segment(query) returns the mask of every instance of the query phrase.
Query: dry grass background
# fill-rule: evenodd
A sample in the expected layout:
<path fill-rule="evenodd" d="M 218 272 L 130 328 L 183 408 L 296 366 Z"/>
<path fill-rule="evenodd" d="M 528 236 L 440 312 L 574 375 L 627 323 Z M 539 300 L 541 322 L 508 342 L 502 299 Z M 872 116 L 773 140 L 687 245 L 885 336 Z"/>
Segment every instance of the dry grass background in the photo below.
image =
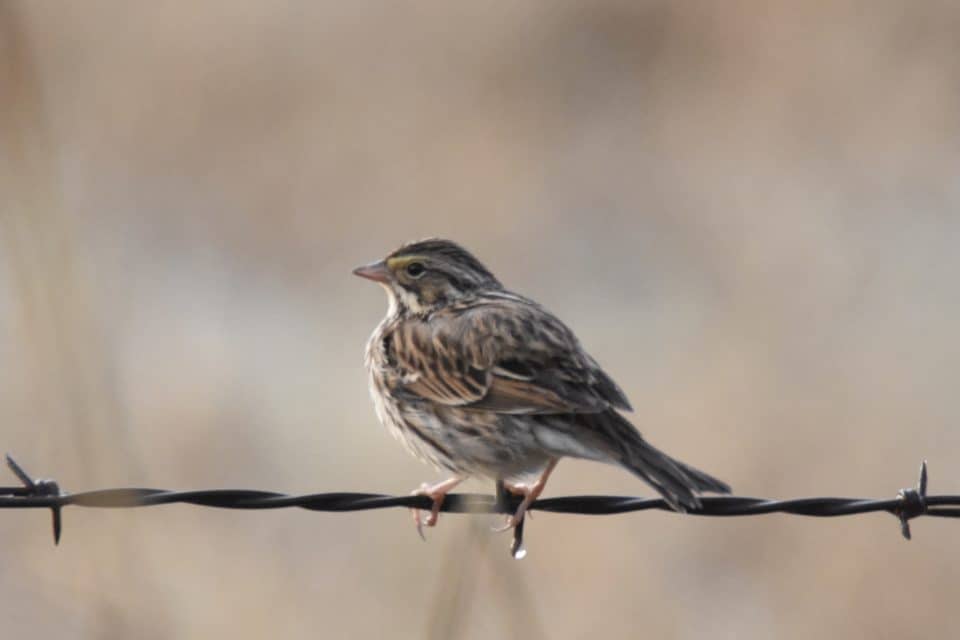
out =
<path fill-rule="evenodd" d="M 403 492 L 436 475 L 406 455 L 374 421 L 361 364 L 362 345 L 386 306 L 380 291 L 349 276 L 349 269 L 409 239 L 439 234 L 465 242 L 512 287 L 539 299 L 568 321 L 634 400 L 636 423 L 663 448 L 724 478 L 746 495 L 889 495 L 912 482 L 921 457 L 930 458 L 933 491 L 960 490 L 960 408 L 957 404 L 960 238 L 960 8 L 949 2 L 672 3 L 668 2 L 294 3 L 29 3 L 7 0 L 0 8 L 0 446 L 74 490 L 121 485 Z M 908 545 L 887 515 L 820 521 L 778 516 L 722 521 L 652 514 L 594 518 L 539 514 L 526 531 L 531 555 L 521 563 L 507 558 L 508 541 L 467 516 L 446 516 L 424 545 L 401 510 L 340 515 L 230 512 L 174 506 L 122 512 L 67 510 L 65 542 L 53 549 L 44 513 L 7 512 L 0 519 L 0 614 L 6 636 L 35 638 L 584 637 L 716 638 L 947 637 L 960 583 L 955 522 L 920 521 Z M 566 461 L 548 493 L 643 493 L 646 489 L 623 471 Z"/>

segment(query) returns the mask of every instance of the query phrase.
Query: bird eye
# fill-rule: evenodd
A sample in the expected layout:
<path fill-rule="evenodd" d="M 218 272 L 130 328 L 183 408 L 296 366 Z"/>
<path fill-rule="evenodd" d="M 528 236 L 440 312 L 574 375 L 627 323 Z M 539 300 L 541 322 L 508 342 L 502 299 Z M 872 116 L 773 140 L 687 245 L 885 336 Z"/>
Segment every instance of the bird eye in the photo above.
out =
<path fill-rule="evenodd" d="M 422 263 L 418 262 L 413 262 L 406 266 L 406 272 L 410 277 L 414 278 L 418 278 L 424 274 L 426 269 Z"/>

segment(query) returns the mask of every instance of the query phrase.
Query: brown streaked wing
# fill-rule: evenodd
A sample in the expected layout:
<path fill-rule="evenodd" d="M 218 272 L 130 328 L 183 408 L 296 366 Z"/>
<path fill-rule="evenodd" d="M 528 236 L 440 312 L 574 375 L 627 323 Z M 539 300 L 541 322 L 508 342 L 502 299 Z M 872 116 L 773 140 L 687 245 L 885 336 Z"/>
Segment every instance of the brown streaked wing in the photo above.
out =
<path fill-rule="evenodd" d="M 572 332 L 555 317 L 534 303 L 519 298 L 506 300 L 499 298 L 464 309 L 448 309 L 435 313 L 428 321 L 412 318 L 400 324 L 391 345 L 395 361 L 406 379 L 404 389 L 425 399 L 442 404 L 501 413 L 545 414 L 599 412 L 611 407 L 630 408 L 623 393 L 580 347 Z"/>

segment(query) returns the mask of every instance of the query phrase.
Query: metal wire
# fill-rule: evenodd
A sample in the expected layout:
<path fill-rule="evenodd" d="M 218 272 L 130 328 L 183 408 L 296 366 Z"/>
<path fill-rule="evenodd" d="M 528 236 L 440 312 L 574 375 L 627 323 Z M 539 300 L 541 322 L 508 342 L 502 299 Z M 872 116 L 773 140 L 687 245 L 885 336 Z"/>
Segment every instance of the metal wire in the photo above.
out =
<path fill-rule="evenodd" d="M 66 506 L 97 508 L 134 508 L 176 503 L 231 509 L 273 509 L 294 507 L 316 511 L 341 512 L 397 507 L 431 509 L 432 499 L 418 495 L 398 496 L 367 493 L 335 492 L 294 496 L 270 491 L 226 489 L 175 491 L 147 488 L 116 488 L 69 494 L 61 490 L 57 482 L 49 479 L 34 479 L 7 454 L 7 465 L 24 485 L 16 487 L 0 487 L 0 508 L 48 508 L 52 510 L 54 542 L 58 544 L 62 530 L 61 509 Z M 779 500 L 734 496 L 701 497 L 701 508 L 688 510 L 688 515 L 729 517 L 781 513 L 817 517 L 835 517 L 874 512 L 886 512 L 895 515 L 900 522 L 902 535 L 909 540 L 911 536 L 909 520 L 922 516 L 960 518 L 960 495 L 927 495 L 927 464 L 923 461 L 916 487 L 900 490 L 896 497 L 885 499 L 826 497 Z M 529 509 L 559 513 L 593 515 L 607 515 L 649 510 L 672 510 L 663 499 L 619 496 L 587 495 L 538 499 Z M 465 494 L 448 494 L 441 507 L 441 511 L 459 513 L 512 513 L 519 503 L 519 498 L 508 493 L 501 482 L 497 484 L 497 495 Z M 515 528 L 511 554 L 523 558 L 523 522 Z"/>

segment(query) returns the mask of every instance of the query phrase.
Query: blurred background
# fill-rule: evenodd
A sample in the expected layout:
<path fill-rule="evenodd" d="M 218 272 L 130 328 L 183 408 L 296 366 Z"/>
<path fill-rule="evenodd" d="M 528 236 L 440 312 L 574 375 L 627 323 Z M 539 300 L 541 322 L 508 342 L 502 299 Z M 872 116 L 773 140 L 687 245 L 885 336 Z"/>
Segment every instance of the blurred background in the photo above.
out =
<path fill-rule="evenodd" d="M 837 495 L 887 497 L 914 482 L 921 458 L 930 458 L 932 492 L 960 492 L 960 408 L 957 401 L 960 243 L 960 7 L 951 2 L 674 3 L 665 1 L 534 2 L 32 3 L 8 0 L 0 5 L 0 441 L 34 474 L 55 476 L 68 491 L 127 486 L 404 493 L 440 475 L 413 459 L 375 422 L 362 365 L 363 344 L 387 307 L 382 290 L 350 276 L 350 269 L 410 240 L 439 234 L 467 245 L 512 288 L 533 296 L 564 318 L 631 396 L 637 426 L 663 449 L 730 482 L 739 494 L 778 497 Z M 739 638 L 947 637 L 960 583 L 956 522 L 917 520 L 909 545 L 887 514 L 828 520 L 781 516 L 711 520 L 657 513 L 596 517 L 537 514 L 527 528 L 528 559 L 508 558 L 509 534 L 491 534 L 487 516 L 446 515 L 421 543 L 404 509 L 342 514 L 228 511 L 173 506 L 120 512 L 67 509 L 64 541 L 54 549 L 45 511 L 0 513 L 0 618 L 9 637 L 74 638 L 563 637 Z M 650 494 L 633 476 L 601 465 L 567 460 L 558 468 L 547 494 Z M 464 490 L 490 492 L 490 483 L 476 481 Z"/>

